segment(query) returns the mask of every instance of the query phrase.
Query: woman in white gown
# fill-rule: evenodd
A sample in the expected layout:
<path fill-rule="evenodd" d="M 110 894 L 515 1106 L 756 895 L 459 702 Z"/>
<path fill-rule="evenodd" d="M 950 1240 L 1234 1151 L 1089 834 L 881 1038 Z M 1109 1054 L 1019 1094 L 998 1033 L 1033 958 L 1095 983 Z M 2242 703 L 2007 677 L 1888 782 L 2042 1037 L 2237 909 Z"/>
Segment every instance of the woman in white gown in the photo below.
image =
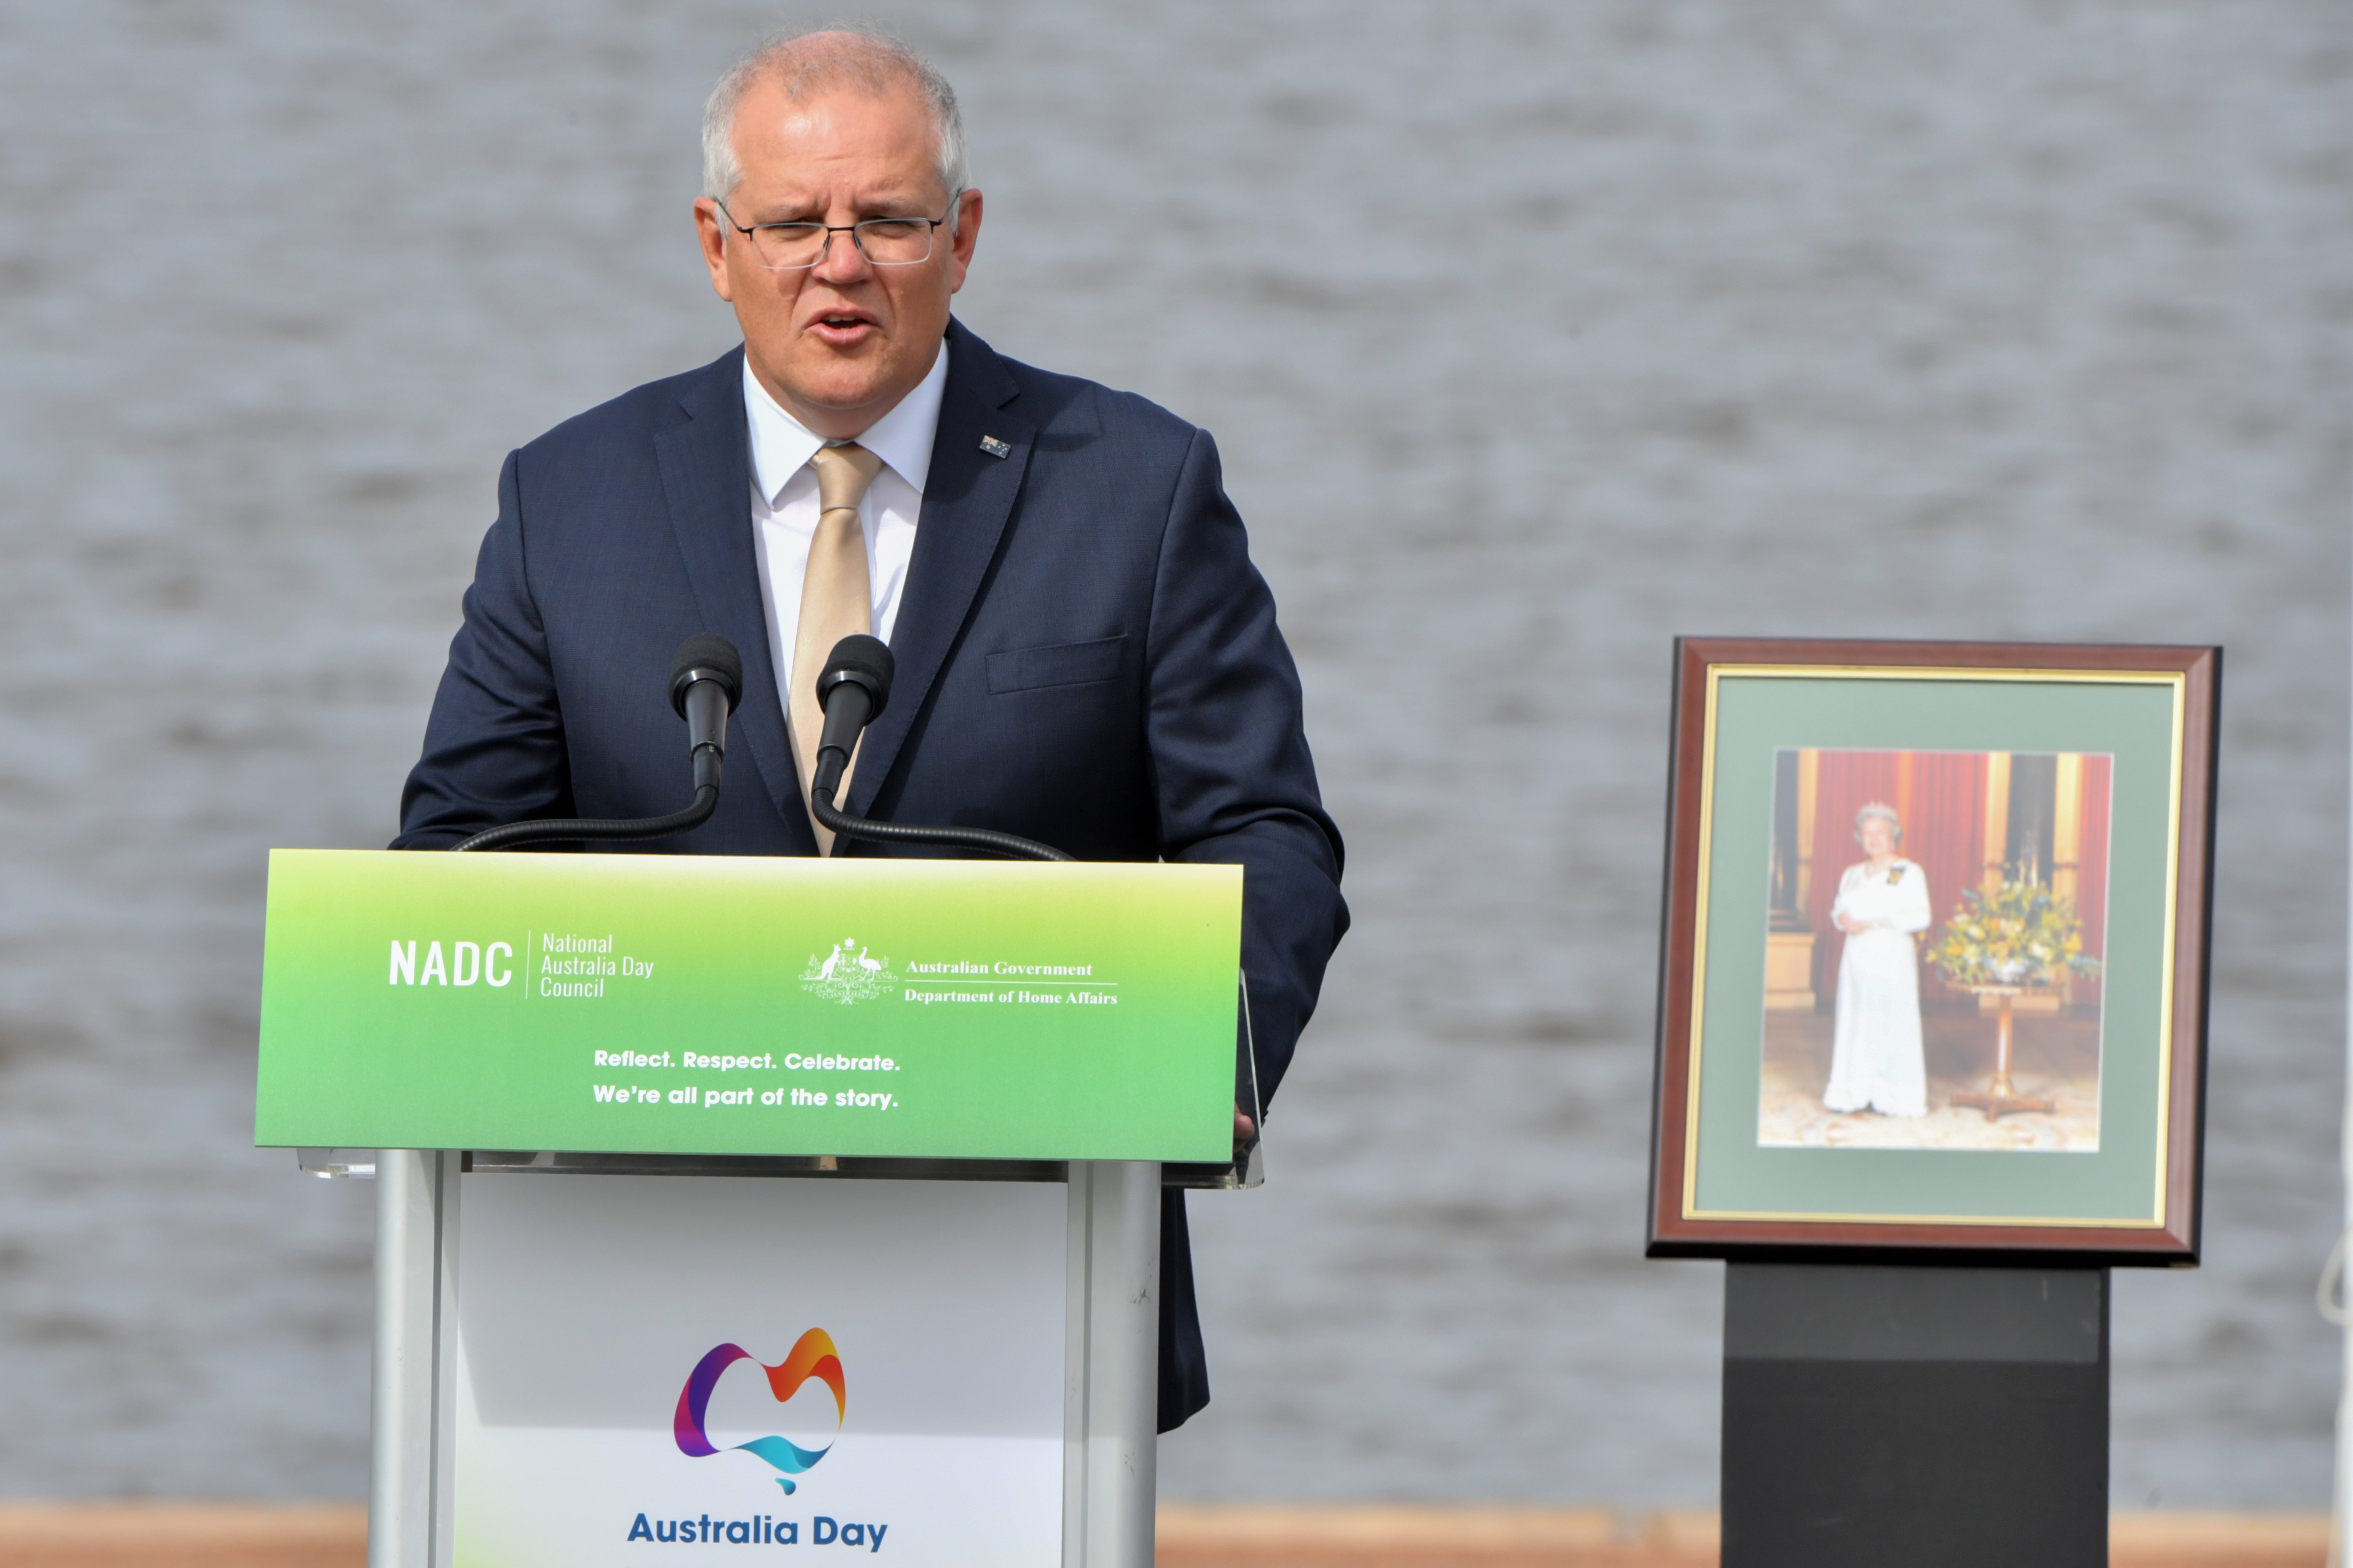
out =
<path fill-rule="evenodd" d="M 1921 868 L 1896 854 L 1903 829 L 1894 809 L 1874 802 L 1858 811 L 1854 836 L 1868 858 L 1844 871 L 1831 910 L 1833 921 L 1847 935 L 1838 977 L 1832 1065 L 1822 1103 L 1832 1112 L 1871 1110 L 1891 1117 L 1917 1117 L 1926 1113 L 1925 1067 L 1915 935 L 1932 924 L 1931 901 Z"/>

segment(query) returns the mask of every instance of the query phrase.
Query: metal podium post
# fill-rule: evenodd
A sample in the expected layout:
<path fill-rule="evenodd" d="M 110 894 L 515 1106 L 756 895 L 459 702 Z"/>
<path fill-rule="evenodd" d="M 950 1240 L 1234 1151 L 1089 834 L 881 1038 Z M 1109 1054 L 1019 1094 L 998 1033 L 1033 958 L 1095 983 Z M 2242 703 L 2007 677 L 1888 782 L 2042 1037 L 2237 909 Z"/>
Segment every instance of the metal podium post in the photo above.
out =
<path fill-rule="evenodd" d="M 1063 1568 L 1148 1568 L 1154 1560 L 1156 1468 L 1159 1298 L 1160 1166 L 1153 1162 L 1073 1162 L 1070 1167 L 1071 1228 L 1070 1373 L 1066 1421 Z"/>
<path fill-rule="evenodd" d="M 376 1224 L 368 1568 L 429 1568 L 434 1561 L 432 1529 L 435 1513 L 439 1211 L 442 1162 L 438 1152 L 385 1150 L 377 1153 Z"/>

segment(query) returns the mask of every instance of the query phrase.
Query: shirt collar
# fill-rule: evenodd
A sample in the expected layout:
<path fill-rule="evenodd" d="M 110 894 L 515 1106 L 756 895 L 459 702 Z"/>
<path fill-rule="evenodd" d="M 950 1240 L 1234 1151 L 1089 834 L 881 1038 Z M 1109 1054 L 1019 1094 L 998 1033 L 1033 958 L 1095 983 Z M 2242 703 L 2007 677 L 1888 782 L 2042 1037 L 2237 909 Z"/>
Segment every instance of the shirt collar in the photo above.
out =
<path fill-rule="evenodd" d="M 924 489 L 943 400 L 950 350 L 944 339 L 924 380 L 856 439 L 874 453 L 920 496 Z M 778 405 L 754 375 L 746 358 L 744 370 L 744 396 L 748 417 L 754 483 L 773 508 L 783 488 L 825 442 Z"/>

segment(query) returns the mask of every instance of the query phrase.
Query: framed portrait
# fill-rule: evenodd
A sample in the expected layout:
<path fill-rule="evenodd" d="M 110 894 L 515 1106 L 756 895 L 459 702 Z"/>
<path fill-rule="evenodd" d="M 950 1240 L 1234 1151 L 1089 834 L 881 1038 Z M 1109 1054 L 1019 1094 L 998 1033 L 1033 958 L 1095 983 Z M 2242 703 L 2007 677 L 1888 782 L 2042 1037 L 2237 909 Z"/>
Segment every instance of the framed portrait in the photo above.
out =
<path fill-rule="evenodd" d="M 2203 1079 L 2220 648 L 1684 638 L 1677 643 L 1649 1240 L 1651 1255 L 1732 1257 L 1922 1250 L 2161 1264 L 2194 1263 L 2199 1248 Z"/>

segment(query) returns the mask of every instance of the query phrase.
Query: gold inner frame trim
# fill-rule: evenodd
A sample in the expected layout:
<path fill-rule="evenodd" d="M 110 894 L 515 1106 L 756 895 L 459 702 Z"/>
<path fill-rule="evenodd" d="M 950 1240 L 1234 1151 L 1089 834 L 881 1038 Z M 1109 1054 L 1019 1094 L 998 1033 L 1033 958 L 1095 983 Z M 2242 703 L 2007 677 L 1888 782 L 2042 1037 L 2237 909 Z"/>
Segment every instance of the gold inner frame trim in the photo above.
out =
<path fill-rule="evenodd" d="M 2170 1164 L 2170 1090 L 2187 679 L 2186 672 L 1927 666 L 1722 664 L 1707 666 L 1703 725 L 1698 837 L 1681 1217 L 1687 1220 L 2156 1230 L 2164 1228 Z M 1879 679 L 2164 686 L 2171 689 L 2166 880 L 2158 1026 L 2158 1119 L 2152 1217 L 2142 1219 L 1783 1211 L 1703 1210 L 1696 1205 L 1712 842 L 1720 681 L 1726 679 Z"/>

